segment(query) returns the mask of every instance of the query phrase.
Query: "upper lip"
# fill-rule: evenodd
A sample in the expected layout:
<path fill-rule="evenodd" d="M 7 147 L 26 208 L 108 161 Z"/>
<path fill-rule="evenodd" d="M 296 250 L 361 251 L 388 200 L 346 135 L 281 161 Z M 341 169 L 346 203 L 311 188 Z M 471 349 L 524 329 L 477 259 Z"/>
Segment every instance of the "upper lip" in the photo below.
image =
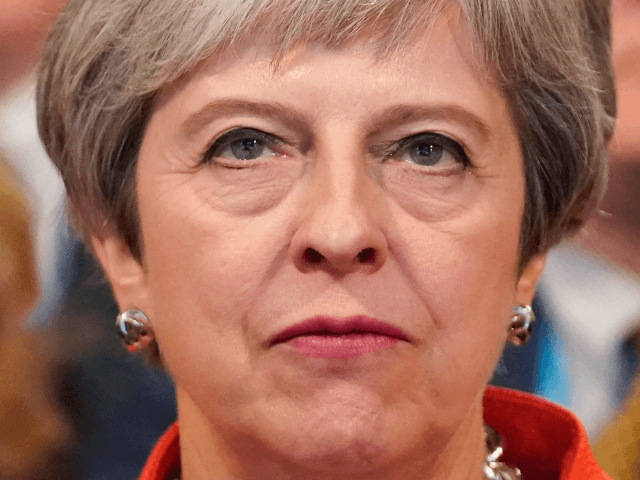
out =
<path fill-rule="evenodd" d="M 404 332 L 398 328 L 371 317 L 361 315 L 342 318 L 338 318 L 323 316 L 316 316 L 303 321 L 285 329 L 274 337 L 271 342 L 272 345 L 284 342 L 298 336 L 316 334 L 340 334 L 356 332 L 379 334 L 408 341 L 408 338 Z"/>

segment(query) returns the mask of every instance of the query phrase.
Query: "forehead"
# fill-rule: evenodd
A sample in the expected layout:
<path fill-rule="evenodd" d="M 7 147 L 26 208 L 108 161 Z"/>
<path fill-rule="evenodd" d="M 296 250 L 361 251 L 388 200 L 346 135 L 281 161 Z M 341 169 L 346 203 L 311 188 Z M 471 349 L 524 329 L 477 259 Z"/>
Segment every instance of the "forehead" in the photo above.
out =
<path fill-rule="evenodd" d="M 492 66 L 486 64 L 482 49 L 475 42 L 462 11 L 458 7 L 428 8 L 428 14 L 416 22 L 411 22 L 412 28 L 401 33 L 394 31 L 393 25 L 379 20 L 359 27 L 357 35 L 346 35 L 330 39 L 322 37 L 323 27 L 316 36 L 312 30 L 306 39 L 292 37 L 291 42 L 278 37 L 277 33 L 265 31 L 261 27 L 250 34 L 238 37 L 232 44 L 218 50 L 202 60 L 193 68 L 160 89 L 160 102 L 170 94 L 182 89 L 192 80 L 205 76 L 212 78 L 221 73 L 236 70 L 243 66 L 252 65 L 254 71 L 258 66 L 263 74 L 268 73 L 277 78 L 285 73 L 291 74 L 297 67 L 303 57 L 300 52 L 304 51 L 327 57 L 367 56 L 370 60 L 370 67 L 379 71 L 400 66 L 405 68 L 412 63 L 425 63 L 443 53 L 437 51 L 438 44 L 452 46 L 456 51 L 458 62 L 482 82 L 493 87 L 497 86 L 495 72 Z"/>
<path fill-rule="evenodd" d="M 161 2 L 149 2 L 142 13 L 128 13 L 135 16 L 126 32 L 118 38 L 118 44 L 127 54 L 130 68 L 127 80 L 127 91 L 153 93 L 191 72 L 197 64 L 212 57 L 241 50 L 247 45 L 258 43 L 272 51 L 275 61 L 299 45 L 321 45 L 330 49 L 341 49 L 366 40 L 379 57 L 391 56 L 418 35 L 429 30 L 432 24 L 442 16 L 464 16 L 457 0 L 324 0 L 320 2 L 315 0 L 165 0 Z"/>
<path fill-rule="evenodd" d="M 322 120 L 357 123 L 371 134 L 381 125 L 390 126 L 413 122 L 419 117 L 463 125 L 479 137 L 487 137 L 488 130 L 497 128 L 495 123 L 510 122 L 511 116 L 503 94 L 488 69 L 477 59 L 464 22 L 459 17 L 443 16 L 428 30 L 408 38 L 392 55 L 380 56 L 367 37 L 336 49 L 317 44 L 302 44 L 278 57 L 259 37 L 237 49 L 212 56 L 179 81 L 164 89 L 158 99 L 155 112 L 188 139 L 209 131 L 208 126 L 225 118 L 256 117 L 278 119 L 295 128 L 295 124 L 311 126 Z"/>

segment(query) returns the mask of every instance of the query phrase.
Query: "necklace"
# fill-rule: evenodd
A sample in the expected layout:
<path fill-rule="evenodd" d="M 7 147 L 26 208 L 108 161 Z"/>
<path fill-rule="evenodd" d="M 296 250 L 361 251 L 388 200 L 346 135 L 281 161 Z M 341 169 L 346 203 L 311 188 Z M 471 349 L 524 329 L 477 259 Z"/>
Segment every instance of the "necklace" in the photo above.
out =
<path fill-rule="evenodd" d="M 521 473 L 519 469 L 507 465 L 499 461 L 499 459 L 503 453 L 501 438 L 499 434 L 491 427 L 484 425 L 487 454 L 483 467 L 485 476 L 487 480 L 521 480 Z"/>

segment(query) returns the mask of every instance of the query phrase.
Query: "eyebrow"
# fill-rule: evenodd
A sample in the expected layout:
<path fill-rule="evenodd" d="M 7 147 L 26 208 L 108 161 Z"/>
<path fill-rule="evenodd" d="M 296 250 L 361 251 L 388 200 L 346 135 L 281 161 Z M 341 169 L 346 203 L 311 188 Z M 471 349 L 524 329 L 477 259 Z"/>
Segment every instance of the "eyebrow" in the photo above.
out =
<path fill-rule="evenodd" d="M 400 126 L 406 123 L 423 120 L 449 120 L 469 126 L 474 130 L 478 132 L 482 138 L 486 138 L 489 133 L 489 128 L 481 118 L 463 107 L 453 104 L 446 104 L 444 105 L 402 105 L 392 107 L 386 110 L 380 115 L 372 119 L 368 126 L 369 137 L 377 136 L 381 131 L 391 127 Z"/>
<path fill-rule="evenodd" d="M 290 108 L 279 103 L 269 103 L 255 102 L 236 99 L 220 99 L 209 103 L 186 119 L 181 126 L 183 133 L 188 137 L 194 136 L 204 129 L 209 124 L 223 117 L 246 114 L 275 120 L 291 130 L 302 130 L 306 138 L 312 138 L 312 131 L 307 121 L 303 115 Z M 377 115 L 369 121 L 366 130 L 369 138 L 377 135 L 383 130 L 416 121 L 437 119 L 450 120 L 469 126 L 483 138 L 488 136 L 489 128 L 478 116 L 463 107 L 453 104 L 442 105 L 401 105 L 392 107 Z"/>
<path fill-rule="evenodd" d="M 209 103 L 199 110 L 191 115 L 183 122 L 181 127 L 183 134 L 189 137 L 193 137 L 205 128 L 209 124 L 223 117 L 238 115 L 253 115 L 264 118 L 268 118 L 277 121 L 292 130 L 302 130 L 305 135 L 310 139 L 311 131 L 304 117 L 293 110 L 278 103 L 265 103 L 231 99 L 221 99 Z"/>

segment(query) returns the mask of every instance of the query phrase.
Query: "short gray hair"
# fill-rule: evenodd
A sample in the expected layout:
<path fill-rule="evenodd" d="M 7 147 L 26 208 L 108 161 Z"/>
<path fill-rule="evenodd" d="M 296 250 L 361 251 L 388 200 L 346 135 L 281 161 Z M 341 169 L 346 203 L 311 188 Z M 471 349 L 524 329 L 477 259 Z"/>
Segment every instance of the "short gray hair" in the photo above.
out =
<path fill-rule="evenodd" d="M 301 42 L 313 42 L 337 49 L 367 32 L 382 55 L 392 52 L 413 29 L 433 21 L 445 5 L 441 0 L 71 0 L 53 26 L 40 68 L 37 94 L 39 131 L 48 154 L 60 170 L 68 192 L 72 220 L 84 235 L 109 229 L 121 235 L 137 259 L 142 258 L 135 190 L 136 159 L 157 91 L 194 68 L 201 61 L 255 34 L 273 42 L 274 58 Z M 526 195 L 520 242 L 520 267 L 580 227 L 601 198 L 606 184 L 606 144 L 612 133 L 615 114 L 615 97 L 610 56 L 610 0 L 458 0 L 477 48 L 508 98 L 519 133 L 525 171 Z"/>

